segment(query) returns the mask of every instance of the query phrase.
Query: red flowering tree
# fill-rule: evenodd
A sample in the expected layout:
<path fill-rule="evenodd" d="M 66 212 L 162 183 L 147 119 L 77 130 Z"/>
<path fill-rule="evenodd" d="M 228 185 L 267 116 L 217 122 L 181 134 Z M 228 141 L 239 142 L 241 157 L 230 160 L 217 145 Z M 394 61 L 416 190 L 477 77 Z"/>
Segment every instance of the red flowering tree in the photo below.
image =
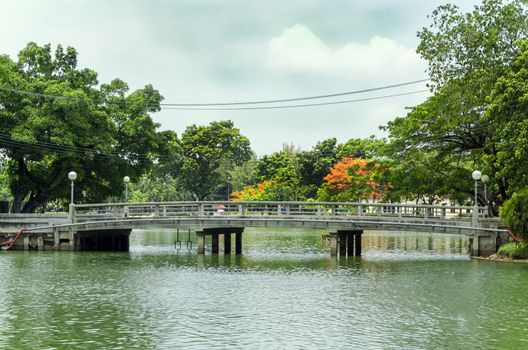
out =
<path fill-rule="evenodd" d="M 383 172 L 379 163 L 364 159 L 349 157 L 344 157 L 332 166 L 329 172 L 324 178 L 324 182 L 318 192 L 318 199 L 324 201 L 359 201 L 363 199 L 374 198 L 379 198 L 381 194 L 380 191 L 380 184 Z"/>

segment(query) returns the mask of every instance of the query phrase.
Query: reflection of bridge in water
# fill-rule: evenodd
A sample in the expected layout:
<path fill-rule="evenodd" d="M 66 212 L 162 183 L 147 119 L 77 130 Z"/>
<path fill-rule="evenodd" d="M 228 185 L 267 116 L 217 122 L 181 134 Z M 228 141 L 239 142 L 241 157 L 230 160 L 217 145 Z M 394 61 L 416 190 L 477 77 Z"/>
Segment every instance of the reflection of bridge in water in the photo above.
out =
<path fill-rule="evenodd" d="M 468 240 L 466 236 L 457 236 L 433 234 L 417 235 L 399 234 L 399 233 L 370 234 L 363 239 L 363 244 L 366 249 L 373 249 L 377 251 L 394 251 L 417 252 L 433 252 L 459 254 L 464 254 L 468 248 Z"/>
<path fill-rule="evenodd" d="M 451 206 L 436 206 L 392 203 L 273 202 L 209 202 L 110 203 L 70 205 L 69 215 L 2 215 L 0 229 L 13 232 L 23 226 L 28 226 L 27 232 L 22 235 L 22 243 L 17 244 L 19 249 L 45 249 L 49 247 L 60 250 L 128 250 L 128 235 L 133 228 L 166 227 L 177 229 L 193 229 L 197 237 L 199 254 L 205 253 L 205 236 L 211 236 L 211 253 L 220 253 L 221 241 L 225 255 L 232 252 L 232 234 L 234 238 L 235 253 L 241 253 L 244 227 L 310 228 L 325 229 L 328 233 L 331 255 L 360 255 L 363 230 L 404 231 L 418 231 L 463 234 L 470 238 L 470 251 L 472 255 L 487 255 L 495 252 L 498 243 L 505 238 L 506 231 L 499 228 L 499 220 L 486 217 L 487 207 Z"/>

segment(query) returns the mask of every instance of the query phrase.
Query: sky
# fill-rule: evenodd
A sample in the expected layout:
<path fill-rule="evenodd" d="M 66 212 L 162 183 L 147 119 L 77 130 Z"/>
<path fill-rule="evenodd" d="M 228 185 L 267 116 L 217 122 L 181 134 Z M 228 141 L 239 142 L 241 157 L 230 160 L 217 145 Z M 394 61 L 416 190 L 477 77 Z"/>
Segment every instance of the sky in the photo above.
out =
<path fill-rule="evenodd" d="M 127 82 L 132 91 L 150 83 L 165 97 L 164 103 L 204 103 L 237 102 L 293 98 L 353 91 L 419 80 L 427 77 L 427 64 L 416 52 L 418 30 L 431 24 L 428 17 L 436 7 L 449 1 L 426 0 L 287 0 L 250 1 L 246 0 L 141 0 L 0 0 L 0 53 L 14 57 L 29 42 L 75 47 L 79 55 L 79 66 L 93 69 L 99 73 L 99 81 L 103 84 L 117 77 Z M 395 118 L 406 114 L 406 108 L 417 105 L 427 98 L 428 91 L 409 95 L 376 100 L 324 106 L 262 110 L 213 111 L 195 110 L 164 110 L 151 116 L 161 125 L 160 130 L 172 129 L 181 135 L 190 124 L 205 125 L 213 121 L 230 119 L 251 142 L 253 149 L 260 156 L 282 149 L 283 144 L 291 144 L 303 150 L 309 150 L 319 141 L 334 137 L 341 143 L 353 138 L 386 135 L 378 128 Z M 324 101 L 350 100 L 426 90 L 425 82 L 388 90 L 340 97 Z M 452 1 L 464 11 L 470 10 L 481 1 Z"/>

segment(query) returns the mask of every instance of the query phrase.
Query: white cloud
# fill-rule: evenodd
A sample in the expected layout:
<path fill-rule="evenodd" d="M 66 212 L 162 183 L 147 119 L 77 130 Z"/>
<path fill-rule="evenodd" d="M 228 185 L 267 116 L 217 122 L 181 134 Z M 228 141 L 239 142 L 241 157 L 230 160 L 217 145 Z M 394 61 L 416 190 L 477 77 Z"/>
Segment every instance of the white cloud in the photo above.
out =
<path fill-rule="evenodd" d="M 408 79 L 416 79 L 424 76 L 425 62 L 416 54 L 415 50 L 399 44 L 395 41 L 378 35 L 372 37 L 367 44 L 349 42 L 338 48 L 332 48 L 326 44 L 307 27 L 301 24 L 297 24 L 292 27 L 285 29 L 281 36 L 271 39 L 268 44 L 268 51 L 267 62 L 270 69 L 285 73 L 333 74 L 338 76 L 356 79 L 381 78 L 390 77 Z"/>

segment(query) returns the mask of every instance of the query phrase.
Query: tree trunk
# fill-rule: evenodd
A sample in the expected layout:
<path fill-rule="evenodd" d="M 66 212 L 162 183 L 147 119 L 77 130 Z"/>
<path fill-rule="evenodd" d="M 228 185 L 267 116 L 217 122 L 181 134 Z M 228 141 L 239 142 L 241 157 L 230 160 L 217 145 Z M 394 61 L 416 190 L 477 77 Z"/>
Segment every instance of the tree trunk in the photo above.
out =
<path fill-rule="evenodd" d="M 22 203 L 27 194 L 26 193 L 22 193 L 18 192 L 20 193 L 14 193 L 13 196 L 13 203 L 11 208 L 11 212 L 14 213 L 20 213 L 22 209 Z"/>
<path fill-rule="evenodd" d="M 37 210 L 35 209 L 42 207 L 46 205 L 50 198 L 50 197 L 49 193 L 43 192 L 39 192 L 35 195 L 31 195 L 29 199 L 24 205 L 21 212 L 24 213 L 33 213 Z"/>
<path fill-rule="evenodd" d="M 18 183 L 19 190 L 14 193 L 13 197 L 14 197 L 12 209 L 12 213 L 34 213 L 39 208 L 47 204 L 54 192 L 66 177 L 66 173 L 65 169 L 59 169 L 52 184 L 44 184 L 30 173 L 23 159 L 18 159 Z M 32 184 L 33 189 L 29 192 L 27 186 L 23 185 L 27 183 Z M 29 196 L 26 203 L 22 202 Z"/>

